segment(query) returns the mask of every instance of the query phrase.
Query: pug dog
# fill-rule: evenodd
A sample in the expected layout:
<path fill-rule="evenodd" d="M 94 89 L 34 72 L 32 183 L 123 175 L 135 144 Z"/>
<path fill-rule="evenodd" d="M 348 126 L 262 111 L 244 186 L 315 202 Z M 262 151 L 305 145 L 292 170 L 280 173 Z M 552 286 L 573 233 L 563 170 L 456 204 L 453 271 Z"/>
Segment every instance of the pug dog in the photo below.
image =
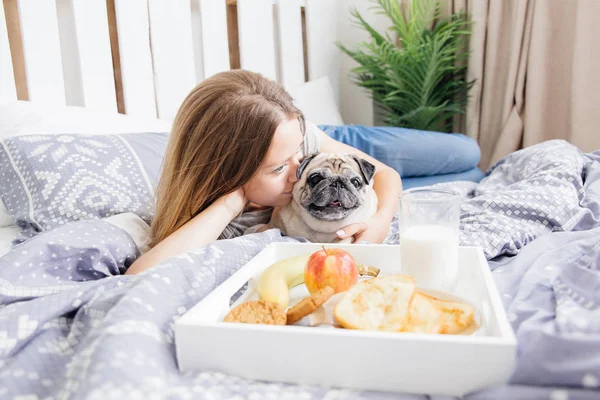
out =
<path fill-rule="evenodd" d="M 353 223 L 365 221 L 377 211 L 378 200 L 373 187 L 373 178 L 376 168 L 372 163 L 357 156 L 348 154 L 318 153 L 304 157 L 297 171 L 297 181 L 292 192 L 292 200 L 287 206 L 274 209 L 268 228 L 279 228 L 285 235 L 304 237 L 312 242 L 333 243 L 353 243 L 354 237 L 340 239 L 335 232 Z"/>

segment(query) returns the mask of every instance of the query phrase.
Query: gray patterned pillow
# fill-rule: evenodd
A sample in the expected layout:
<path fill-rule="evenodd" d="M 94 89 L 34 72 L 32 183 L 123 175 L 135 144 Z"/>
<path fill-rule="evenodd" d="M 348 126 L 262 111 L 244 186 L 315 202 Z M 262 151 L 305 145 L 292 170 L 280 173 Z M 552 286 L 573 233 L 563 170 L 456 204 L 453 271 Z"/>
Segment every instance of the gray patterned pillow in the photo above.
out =
<path fill-rule="evenodd" d="M 153 195 L 168 137 L 168 133 L 138 133 L 140 134 L 110 135 L 30 135 L 10 138 L 0 141 L 0 196 L 9 213 L 20 227 L 30 234 L 48 230 L 71 221 L 106 217 L 125 212 L 133 212 L 149 223 L 153 213 Z"/>

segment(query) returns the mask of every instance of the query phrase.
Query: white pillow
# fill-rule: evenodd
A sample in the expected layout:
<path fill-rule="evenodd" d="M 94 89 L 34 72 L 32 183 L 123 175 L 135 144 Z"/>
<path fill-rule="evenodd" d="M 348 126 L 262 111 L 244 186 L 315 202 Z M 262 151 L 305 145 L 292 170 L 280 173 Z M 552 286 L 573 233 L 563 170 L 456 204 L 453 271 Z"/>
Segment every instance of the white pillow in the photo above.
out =
<path fill-rule="evenodd" d="M 157 119 L 143 119 L 121 114 L 91 110 L 74 106 L 54 106 L 45 104 L 41 105 L 34 102 L 22 101 L 9 102 L 11 103 L 0 104 L 0 139 L 16 136 L 34 134 L 60 134 L 64 133 L 75 134 L 79 133 L 86 134 L 132 133 L 147 132 L 169 132 L 171 128 L 171 122 Z"/>
<path fill-rule="evenodd" d="M 292 88 L 287 90 L 294 99 L 296 106 L 305 114 L 305 119 L 317 125 L 343 125 L 343 121 L 335 100 L 335 95 L 328 77 L 322 77 L 317 79 Z"/>
<path fill-rule="evenodd" d="M 104 218 L 104 220 L 126 231 L 131 237 L 142 254 L 146 253 L 150 249 L 151 233 L 150 226 L 134 213 L 129 212 L 114 215 L 110 217 Z"/>

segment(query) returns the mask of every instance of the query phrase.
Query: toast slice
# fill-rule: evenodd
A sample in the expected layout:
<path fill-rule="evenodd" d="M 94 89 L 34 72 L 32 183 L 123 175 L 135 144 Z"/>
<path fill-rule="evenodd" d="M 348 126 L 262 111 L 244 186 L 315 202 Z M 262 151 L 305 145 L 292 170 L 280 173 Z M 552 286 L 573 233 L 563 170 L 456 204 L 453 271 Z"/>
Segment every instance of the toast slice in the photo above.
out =
<path fill-rule="evenodd" d="M 392 331 L 402 331 L 407 324 L 409 313 L 409 304 L 416 287 L 413 277 L 398 274 L 376 278 L 360 282 L 349 289 L 336 306 L 334 310 L 334 315 L 339 324 L 343 327 L 349 329 Z"/>
<path fill-rule="evenodd" d="M 446 320 L 443 309 L 435 302 L 433 298 L 424 294 L 419 292 L 415 292 L 410 302 L 409 308 L 410 306 L 409 317 L 404 332 L 425 333 L 441 333 Z"/>
<path fill-rule="evenodd" d="M 444 334 L 454 334 L 462 332 L 465 328 L 473 322 L 474 316 L 474 308 L 467 304 L 438 299 L 416 291 L 411 300 L 409 318 L 405 332 L 431 333 Z"/>
<path fill-rule="evenodd" d="M 468 304 L 443 300 L 437 299 L 433 299 L 434 303 L 440 307 L 443 310 L 444 314 L 442 325 L 440 333 L 447 334 L 454 334 L 462 332 L 467 327 L 474 322 L 475 309 Z"/>

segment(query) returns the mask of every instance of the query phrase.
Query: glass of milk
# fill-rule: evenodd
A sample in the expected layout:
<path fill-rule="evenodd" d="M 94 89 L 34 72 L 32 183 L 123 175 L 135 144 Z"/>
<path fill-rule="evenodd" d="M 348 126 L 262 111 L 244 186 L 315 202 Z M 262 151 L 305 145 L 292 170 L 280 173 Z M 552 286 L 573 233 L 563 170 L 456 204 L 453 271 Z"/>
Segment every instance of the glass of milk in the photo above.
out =
<path fill-rule="evenodd" d="M 454 191 L 430 189 L 413 189 L 403 192 L 400 196 L 399 233 L 401 270 L 403 274 L 413 276 L 418 287 L 452 292 L 455 284 L 458 270 L 459 226 L 460 204 L 460 195 Z"/>

